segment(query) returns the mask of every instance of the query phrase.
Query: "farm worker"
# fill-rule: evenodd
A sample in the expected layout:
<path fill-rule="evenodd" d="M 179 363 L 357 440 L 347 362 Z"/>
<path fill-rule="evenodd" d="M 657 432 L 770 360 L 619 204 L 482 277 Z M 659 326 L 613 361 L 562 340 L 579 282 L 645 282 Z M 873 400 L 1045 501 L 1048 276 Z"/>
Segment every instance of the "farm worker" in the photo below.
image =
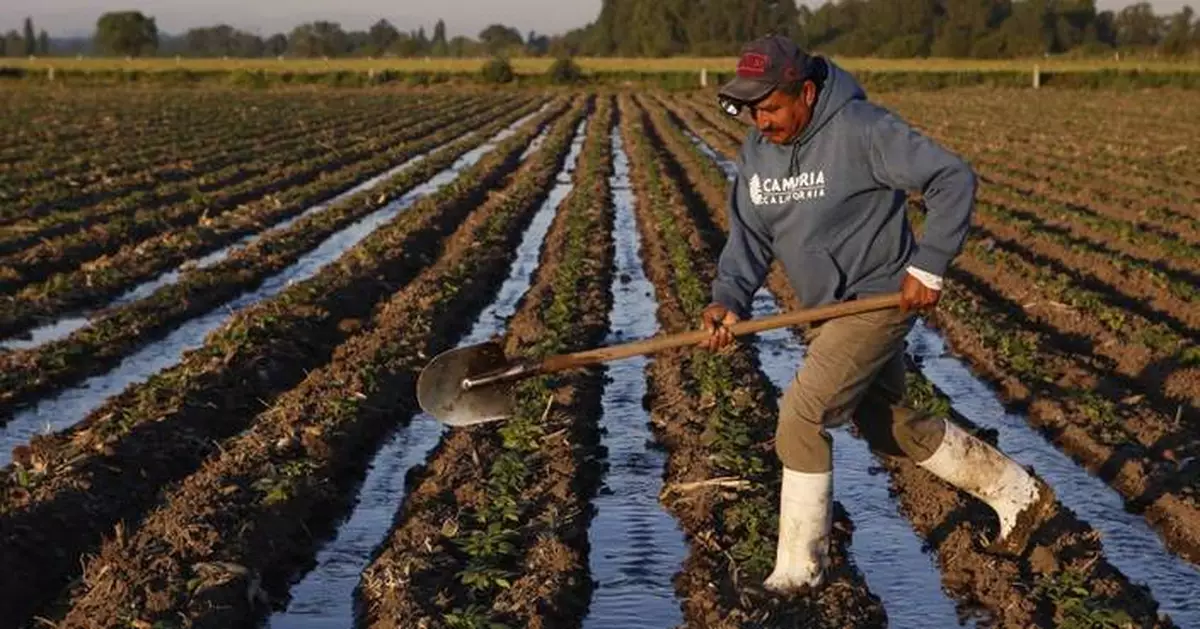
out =
<path fill-rule="evenodd" d="M 922 415 L 901 405 L 905 389 L 904 342 L 918 312 L 937 305 L 948 264 L 961 251 L 973 210 L 977 178 L 963 160 L 916 131 L 891 112 L 868 101 L 856 79 L 830 61 L 805 53 L 786 37 L 770 36 L 745 45 L 733 79 L 719 90 L 719 103 L 730 116 L 747 109 L 754 123 L 741 148 L 728 203 L 730 228 L 712 288 L 712 303 L 703 311 L 701 324 L 712 333 L 701 345 L 715 351 L 734 341 L 725 327 L 750 316 L 751 298 L 763 282 L 772 260 L 778 258 L 802 306 L 808 308 L 880 293 L 901 292 L 902 307 L 835 319 L 813 327 L 807 334 L 807 359 L 780 401 L 775 449 L 783 465 L 776 564 L 763 586 L 779 592 L 821 585 L 827 561 L 831 514 L 831 438 L 826 429 L 853 419 L 875 453 L 906 458 L 992 507 L 1001 523 L 991 551 L 1019 554 L 1054 502 L 1053 491 L 1014 461 L 945 418 Z M 917 241 L 906 218 L 905 190 L 920 191 L 928 211 L 923 236 Z"/>

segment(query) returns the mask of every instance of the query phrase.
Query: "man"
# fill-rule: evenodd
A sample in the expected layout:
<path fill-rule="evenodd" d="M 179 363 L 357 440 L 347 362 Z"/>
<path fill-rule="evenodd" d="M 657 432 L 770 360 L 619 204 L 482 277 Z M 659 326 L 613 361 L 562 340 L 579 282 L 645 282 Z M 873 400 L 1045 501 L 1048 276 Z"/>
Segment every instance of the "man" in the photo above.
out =
<path fill-rule="evenodd" d="M 712 333 L 701 345 L 715 351 L 734 341 L 725 327 L 750 316 L 751 297 L 761 285 L 773 259 L 779 259 L 803 308 L 900 291 L 902 307 L 831 320 L 809 331 L 806 362 L 781 400 L 775 446 L 783 466 L 776 564 L 764 586 L 778 592 L 821 585 L 826 564 L 831 515 L 831 439 L 826 429 L 852 418 L 875 452 L 912 459 L 921 467 L 988 504 L 997 514 L 1001 528 L 991 550 L 1019 554 L 1054 502 L 1053 492 L 1010 458 L 941 417 L 927 417 L 900 406 L 905 387 L 903 345 L 917 312 L 937 305 L 945 271 L 965 240 L 974 204 L 976 179 L 969 166 L 886 110 L 871 103 L 853 77 L 828 60 L 806 54 L 786 37 L 770 36 L 744 46 L 735 78 L 720 89 L 720 104 L 732 116 L 747 108 L 755 125 L 743 143 L 729 200 L 730 230 L 701 324 Z M 917 243 L 907 220 L 904 197 L 907 190 L 920 191 L 928 211 L 923 236 Z"/>

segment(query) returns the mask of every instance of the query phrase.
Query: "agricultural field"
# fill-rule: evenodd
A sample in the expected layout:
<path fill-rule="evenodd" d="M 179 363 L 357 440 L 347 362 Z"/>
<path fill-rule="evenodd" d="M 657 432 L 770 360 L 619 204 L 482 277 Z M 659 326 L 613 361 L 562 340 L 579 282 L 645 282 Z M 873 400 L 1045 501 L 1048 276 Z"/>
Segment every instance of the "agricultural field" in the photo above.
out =
<path fill-rule="evenodd" d="M 4 61 L 5 66 L 35 70 L 73 70 L 94 71 L 121 70 L 162 71 L 182 69 L 197 71 L 257 70 L 272 72 L 304 72 L 392 70 L 406 72 L 422 71 L 460 73 L 478 73 L 488 58 L 407 57 L 303 59 L 299 58 L 114 58 L 76 57 L 11 58 Z M 1198 72 L 1200 65 L 1193 60 L 1162 58 L 1147 59 L 1134 57 L 1116 58 L 1102 57 L 1088 58 L 1044 57 L 1005 59 L 902 58 L 835 57 L 841 66 L 853 71 L 898 72 L 984 72 L 1031 71 L 1035 65 L 1047 72 L 1092 72 L 1106 70 L 1135 70 L 1155 72 Z M 585 72 L 699 72 L 702 68 L 712 72 L 730 72 L 736 67 L 737 57 L 697 57 L 677 56 L 661 58 L 581 57 L 575 60 Z M 512 64 L 515 72 L 526 74 L 544 74 L 555 60 L 551 57 L 513 57 Z"/>
<path fill-rule="evenodd" d="M 412 90 L 53 89 L 23 86 L 0 95 L 0 564 L 0 628 L 366 627 L 1200 627 L 1200 152 L 1200 92 L 965 89 L 880 93 L 880 101 L 972 162 L 981 185 L 971 238 L 950 273 L 941 304 L 908 337 L 908 398 L 998 445 L 1056 489 L 1054 516 L 1021 559 L 984 551 L 998 524 L 989 508 L 910 463 L 875 456 L 850 428 L 835 429 L 834 533 L 829 583 L 812 596 L 778 597 L 758 587 L 774 563 L 780 472 L 773 445 L 777 398 L 805 357 L 801 330 L 762 333 L 718 354 L 687 348 L 524 381 L 515 390 L 516 415 L 502 422 L 450 429 L 420 410 L 416 380 L 432 356 L 456 347 L 497 339 L 508 356 L 534 359 L 695 328 L 728 227 L 725 197 L 746 122 L 721 114 L 710 91 Z M 778 268 L 754 300 L 756 316 L 795 308 L 798 302 Z M 909 206 L 917 230 L 925 214 L 916 195 Z"/>

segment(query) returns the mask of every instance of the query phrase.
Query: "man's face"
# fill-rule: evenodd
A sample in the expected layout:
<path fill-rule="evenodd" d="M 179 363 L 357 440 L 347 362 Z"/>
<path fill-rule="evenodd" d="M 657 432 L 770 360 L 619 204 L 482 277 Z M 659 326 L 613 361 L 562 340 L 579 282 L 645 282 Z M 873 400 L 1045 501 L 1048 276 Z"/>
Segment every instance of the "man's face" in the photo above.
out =
<path fill-rule="evenodd" d="M 784 144 L 799 136 L 811 120 L 816 93 L 815 86 L 812 81 L 806 81 L 799 96 L 790 96 L 777 89 L 748 109 L 754 123 L 762 135 L 771 142 L 777 144 Z"/>

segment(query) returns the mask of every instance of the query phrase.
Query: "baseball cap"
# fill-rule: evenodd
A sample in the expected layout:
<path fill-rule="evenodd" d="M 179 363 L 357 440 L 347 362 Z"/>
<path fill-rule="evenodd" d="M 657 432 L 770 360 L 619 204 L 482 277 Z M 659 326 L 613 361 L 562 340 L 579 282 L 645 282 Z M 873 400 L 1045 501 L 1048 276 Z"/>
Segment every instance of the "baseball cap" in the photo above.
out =
<path fill-rule="evenodd" d="M 765 97 L 780 84 L 801 80 L 810 57 L 789 38 L 781 35 L 770 35 L 751 41 L 743 46 L 737 65 L 736 76 L 720 88 L 719 97 L 723 108 L 735 115 L 742 105 L 755 102 Z"/>

